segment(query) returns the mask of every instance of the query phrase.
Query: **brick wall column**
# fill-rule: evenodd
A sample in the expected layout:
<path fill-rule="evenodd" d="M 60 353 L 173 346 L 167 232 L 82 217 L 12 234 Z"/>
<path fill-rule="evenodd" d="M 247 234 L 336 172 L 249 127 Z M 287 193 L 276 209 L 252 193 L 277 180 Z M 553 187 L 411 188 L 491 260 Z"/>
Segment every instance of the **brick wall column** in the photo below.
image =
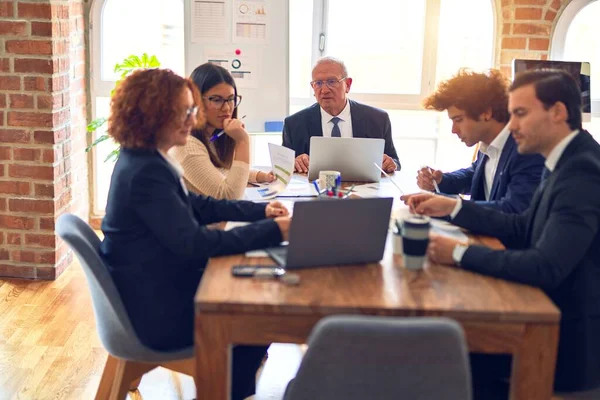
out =
<path fill-rule="evenodd" d="M 571 0 L 496 0 L 496 9 L 499 14 L 497 32 L 499 47 L 496 52 L 496 65 L 506 76 L 511 77 L 511 63 L 513 59 L 518 58 L 544 60 L 548 59 L 552 32 L 560 13 Z"/>
<path fill-rule="evenodd" d="M 40 0 L 34 1 L 0 0 L 0 276 L 41 279 L 55 279 L 71 262 L 72 256 L 66 245 L 54 236 L 55 219 L 64 212 L 74 212 L 86 219 L 89 211 L 85 124 L 86 108 L 83 0 Z"/>

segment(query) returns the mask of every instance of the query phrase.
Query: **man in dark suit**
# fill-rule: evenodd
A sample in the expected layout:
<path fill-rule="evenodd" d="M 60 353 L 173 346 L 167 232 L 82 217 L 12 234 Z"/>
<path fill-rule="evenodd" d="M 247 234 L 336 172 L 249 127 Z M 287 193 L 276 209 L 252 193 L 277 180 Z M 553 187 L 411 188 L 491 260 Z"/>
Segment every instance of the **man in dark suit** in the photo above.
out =
<path fill-rule="evenodd" d="M 445 237 L 432 237 L 428 249 L 428 255 L 434 262 L 459 265 L 464 269 L 540 287 L 561 310 L 560 336 L 554 388 L 560 391 L 586 390 L 600 386 L 600 203 L 600 145 L 581 126 L 581 96 L 577 83 L 567 72 L 554 70 L 529 71 L 517 76 L 510 89 L 509 108 L 512 115 L 509 126 L 521 154 L 540 153 L 545 159 L 545 174 L 528 210 L 520 215 L 502 213 L 480 207 L 472 203 L 433 194 L 418 194 L 403 198 L 415 212 L 434 216 L 451 215 L 453 223 L 477 233 L 498 237 L 508 249 L 504 251 L 495 251 L 482 246 L 467 245 Z M 477 358 L 472 365 L 475 383 L 508 377 L 510 370 L 510 361 L 508 356 L 487 356 Z"/>
<path fill-rule="evenodd" d="M 424 101 L 425 108 L 440 111 L 446 110 L 452 122 L 452 130 L 469 148 L 479 143 L 478 159 L 470 166 L 453 172 L 445 173 L 425 167 L 418 172 L 417 183 L 420 188 L 426 190 L 435 190 L 435 182 L 442 193 L 451 194 L 470 194 L 470 199 L 482 205 L 510 213 L 518 213 L 524 211 L 529 206 L 533 193 L 539 184 L 544 160 L 539 154 L 520 155 L 517 150 L 517 146 L 508 129 L 508 81 L 499 70 L 491 70 L 487 73 L 477 73 L 462 69 L 455 76 L 439 85 L 437 91 Z"/>
<path fill-rule="evenodd" d="M 392 172 L 400 169 L 400 163 L 392 139 L 390 118 L 385 111 L 347 99 L 347 94 L 350 90 L 352 81 L 343 62 L 331 57 L 325 57 L 318 60 L 312 71 L 312 79 L 311 83 L 317 103 L 286 118 L 284 122 L 283 133 L 283 146 L 293 149 L 296 153 L 295 172 L 308 173 L 309 160 L 310 138 L 314 136 L 337 137 L 383 138 L 385 143 L 382 167 L 386 172 Z"/>

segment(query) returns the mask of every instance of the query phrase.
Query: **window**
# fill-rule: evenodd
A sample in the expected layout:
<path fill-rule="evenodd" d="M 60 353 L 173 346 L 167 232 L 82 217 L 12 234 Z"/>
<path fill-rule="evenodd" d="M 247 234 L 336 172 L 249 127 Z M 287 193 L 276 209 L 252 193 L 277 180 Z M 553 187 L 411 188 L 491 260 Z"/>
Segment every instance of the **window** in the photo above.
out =
<path fill-rule="evenodd" d="M 93 118 L 108 116 L 110 93 L 118 77 L 114 72 L 114 66 L 130 55 L 141 55 L 145 53 L 156 56 L 163 66 L 183 75 L 185 71 L 184 56 L 184 4 L 182 0 L 96 0 L 91 11 L 91 32 L 92 64 L 91 85 Z M 110 141 L 106 141 L 95 147 L 93 155 L 93 211 L 97 214 L 102 213 L 105 208 L 109 185 L 114 163 L 103 161 L 116 145 Z M 140 15 L 139 10 L 144 10 L 143 17 L 131 17 Z M 104 130 L 95 132 L 97 137 L 103 134 Z"/>
<path fill-rule="evenodd" d="M 551 58 L 556 60 L 573 61 L 590 61 L 591 73 L 591 89 L 592 117 L 590 122 L 584 122 L 584 128 L 589 130 L 600 141 L 600 51 L 600 26 L 597 22 L 600 18 L 600 2 L 592 0 L 573 0 L 564 10 L 556 26 L 552 40 Z"/>
<path fill-rule="evenodd" d="M 354 82 L 349 95 L 352 99 L 386 110 L 390 116 L 395 145 L 405 172 L 399 175 L 409 188 L 416 189 L 415 172 L 423 163 L 448 171 L 467 166 L 473 157 L 474 149 L 465 147 L 451 132 L 451 124 L 446 114 L 422 110 L 421 102 L 430 93 L 434 91 L 437 83 L 450 77 L 461 67 L 469 67 L 475 70 L 484 70 L 493 67 L 495 21 L 493 0 L 372 0 L 361 5 L 342 0 L 290 0 L 290 98 L 290 114 L 315 102 L 309 85 L 311 67 L 319 57 L 328 55 L 343 59 Z M 313 10 L 312 27 L 307 23 Z"/>

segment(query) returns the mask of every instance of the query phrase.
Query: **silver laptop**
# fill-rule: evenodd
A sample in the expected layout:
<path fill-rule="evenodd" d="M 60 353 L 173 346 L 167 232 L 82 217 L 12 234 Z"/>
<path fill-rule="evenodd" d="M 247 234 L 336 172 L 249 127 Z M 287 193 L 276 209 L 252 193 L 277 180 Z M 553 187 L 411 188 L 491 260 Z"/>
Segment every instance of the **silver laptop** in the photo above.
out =
<path fill-rule="evenodd" d="M 283 247 L 269 248 L 265 250 L 278 264 L 290 269 L 297 268 L 329 265 L 358 264 L 379 262 L 383 257 L 393 201 L 393 198 L 369 198 L 367 199 L 327 199 L 295 203 L 289 235 L 289 244 Z"/>
<path fill-rule="evenodd" d="M 374 162 L 381 166 L 383 158 L 384 145 L 385 143 L 384 139 L 366 138 L 341 138 L 319 137 L 315 136 L 310 139 L 309 171 L 308 176 L 309 180 L 313 180 L 318 179 L 319 171 L 328 170 L 333 170 L 341 172 L 342 181 L 351 181 L 380 182 L 381 174 L 373 164 Z"/>

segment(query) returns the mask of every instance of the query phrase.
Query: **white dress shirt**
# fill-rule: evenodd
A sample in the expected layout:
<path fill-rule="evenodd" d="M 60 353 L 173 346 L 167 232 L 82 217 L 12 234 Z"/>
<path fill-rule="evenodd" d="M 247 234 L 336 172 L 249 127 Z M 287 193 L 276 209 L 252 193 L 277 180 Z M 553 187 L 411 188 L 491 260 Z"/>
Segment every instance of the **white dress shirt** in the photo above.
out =
<path fill-rule="evenodd" d="M 568 145 L 575 137 L 579 132 L 579 130 L 574 130 L 567 136 L 560 141 L 549 154 L 545 161 L 545 165 L 551 173 L 554 170 L 564 151 Z M 453 259 L 456 263 L 460 264 L 462 258 L 468 247 L 456 246 L 454 250 L 452 255 Z M 455 207 L 450 215 L 451 219 L 454 219 L 461 209 L 462 207 L 462 200 L 459 198 Z"/>
<path fill-rule="evenodd" d="M 499 162 L 500 157 L 503 149 L 510 134 L 510 131 L 507 124 L 500 132 L 492 142 L 488 145 L 480 141 L 480 146 L 479 150 L 484 154 L 488 156 L 488 159 L 484 167 L 484 192 L 486 201 L 489 201 L 494 179 Z"/>
<path fill-rule="evenodd" d="M 180 180 L 180 183 L 186 195 L 189 194 L 188 190 L 183 179 L 184 173 L 183 167 L 181 165 L 176 159 L 167 153 L 163 153 L 162 151 L 157 149 L 158 153 L 163 157 L 178 176 Z"/>
<path fill-rule="evenodd" d="M 352 138 L 353 136 L 351 117 L 350 105 L 348 99 L 344 108 L 337 117 L 341 120 L 337 123 L 340 130 L 341 137 Z M 322 127 L 323 137 L 331 137 L 331 135 L 334 124 L 331 119 L 335 117 L 327 113 L 321 106 Z"/>

